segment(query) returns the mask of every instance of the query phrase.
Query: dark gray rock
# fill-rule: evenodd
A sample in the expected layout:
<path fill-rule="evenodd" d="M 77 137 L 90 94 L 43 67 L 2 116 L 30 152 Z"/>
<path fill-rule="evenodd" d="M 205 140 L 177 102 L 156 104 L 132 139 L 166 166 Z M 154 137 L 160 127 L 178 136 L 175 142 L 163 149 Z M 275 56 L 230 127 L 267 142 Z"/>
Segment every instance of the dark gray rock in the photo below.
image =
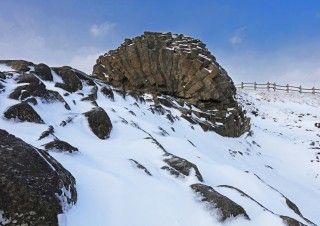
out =
<path fill-rule="evenodd" d="M 35 110 L 28 104 L 23 102 L 12 106 L 7 109 L 4 113 L 4 116 L 8 119 L 17 119 L 23 122 L 25 121 L 29 122 L 40 123 L 44 123 L 44 122 Z"/>
<path fill-rule="evenodd" d="M 26 85 L 17 86 L 9 96 L 9 98 L 17 100 L 26 100 L 27 98 L 34 97 L 38 97 L 40 98 L 42 103 L 46 103 L 59 102 L 63 103 L 66 109 L 70 111 L 70 107 L 61 95 L 56 91 L 51 90 L 47 90 L 46 87 L 43 82 L 38 79 L 37 77 L 32 74 L 22 74 L 17 78 L 17 82 L 20 83 L 30 83 Z"/>
<path fill-rule="evenodd" d="M 245 210 L 239 205 L 227 197 L 221 194 L 216 191 L 211 187 L 210 186 L 198 183 L 199 184 L 192 184 L 191 187 L 195 192 L 201 196 L 201 200 L 206 203 L 210 205 L 210 208 L 217 209 L 218 209 L 221 215 L 218 220 L 221 221 L 225 221 L 227 218 L 239 216 L 240 215 L 244 217 L 245 219 L 250 220 L 250 219 Z"/>
<path fill-rule="evenodd" d="M 163 161 L 169 165 L 169 166 L 185 176 L 189 176 L 192 170 L 194 171 L 196 176 L 200 182 L 203 182 L 203 178 L 197 166 L 194 164 L 185 159 L 182 158 L 171 154 L 165 154 L 166 158 Z"/>
<path fill-rule="evenodd" d="M 36 148 L 28 144 L 3 130 L 0 130 L 0 210 L 3 210 L 5 219 L 9 219 L 8 225 L 35 225 L 58 226 L 57 215 L 62 213 L 64 209 L 68 208 L 76 202 L 77 196 L 74 177 L 53 158 L 44 151 Z"/>
<path fill-rule="evenodd" d="M 48 135 L 53 135 L 54 133 L 54 127 L 50 125 L 48 129 L 41 134 L 38 140 L 40 140 L 44 138 L 50 136 Z"/>
<path fill-rule="evenodd" d="M 109 136 L 112 129 L 112 124 L 110 119 L 108 115 L 104 110 L 104 109 L 100 107 L 96 107 L 91 110 L 83 114 L 87 117 L 87 118 L 89 125 L 92 131 L 98 138 L 103 139 L 107 139 Z"/>
<path fill-rule="evenodd" d="M 112 88 L 109 88 L 105 86 L 105 87 L 102 88 L 101 91 L 103 94 L 111 100 L 114 101 L 114 95 L 112 90 L 110 89 Z"/>
<path fill-rule="evenodd" d="M 82 89 L 82 84 L 81 80 L 77 77 L 77 75 L 72 68 L 65 66 L 58 68 L 54 68 L 54 70 L 62 79 L 64 83 L 56 83 L 56 85 L 55 86 L 63 89 L 69 92 L 75 92 Z"/>
<path fill-rule="evenodd" d="M 44 145 L 45 150 L 50 151 L 54 151 L 67 152 L 71 153 L 79 151 L 78 150 L 77 148 L 64 141 L 56 139 L 57 140 L 55 140 Z"/>
<path fill-rule="evenodd" d="M 0 80 L 0 93 L 4 91 L 5 87 L 1 82 Z"/>
<path fill-rule="evenodd" d="M 0 70 L 0 79 L 5 80 L 6 79 L 6 75 L 2 72 Z"/>
<path fill-rule="evenodd" d="M 50 67 L 49 67 L 45 64 L 41 64 L 43 63 L 36 65 L 35 66 L 35 73 L 43 80 L 49 81 L 53 81 L 53 78 Z"/>

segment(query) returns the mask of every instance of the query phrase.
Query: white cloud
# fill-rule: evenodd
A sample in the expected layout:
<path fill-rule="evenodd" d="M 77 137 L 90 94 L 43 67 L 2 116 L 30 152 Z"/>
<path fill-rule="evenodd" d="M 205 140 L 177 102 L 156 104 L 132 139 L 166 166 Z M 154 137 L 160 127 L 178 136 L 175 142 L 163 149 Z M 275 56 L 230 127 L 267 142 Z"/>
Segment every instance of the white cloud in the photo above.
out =
<path fill-rule="evenodd" d="M 229 39 L 229 41 L 233 46 L 238 45 L 242 43 L 245 36 L 245 27 L 241 27 L 237 29 L 233 32 L 233 34 Z"/>
<path fill-rule="evenodd" d="M 236 45 L 242 43 L 242 39 L 239 35 L 236 35 L 232 36 L 229 40 L 229 41 L 232 45 Z"/>
<path fill-rule="evenodd" d="M 103 51 L 98 50 L 92 47 L 83 47 L 78 50 L 67 65 L 69 65 L 88 74 L 91 74 L 94 64 L 95 64 L 98 57 L 103 54 Z"/>
<path fill-rule="evenodd" d="M 90 34 L 95 37 L 99 37 L 112 34 L 115 32 L 115 28 L 116 24 L 111 22 L 105 22 L 105 23 L 97 25 L 97 24 L 92 25 L 90 29 Z"/>
<path fill-rule="evenodd" d="M 236 83 L 242 82 L 275 82 L 281 84 L 300 85 L 310 87 L 320 87 L 320 64 L 318 59 L 320 58 L 320 45 L 315 41 L 302 41 L 298 43 L 293 43 L 285 47 L 264 52 L 248 50 L 240 50 L 231 52 L 223 56 L 221 60 L 221 65 L 225 67 L 229 74 Z"/>

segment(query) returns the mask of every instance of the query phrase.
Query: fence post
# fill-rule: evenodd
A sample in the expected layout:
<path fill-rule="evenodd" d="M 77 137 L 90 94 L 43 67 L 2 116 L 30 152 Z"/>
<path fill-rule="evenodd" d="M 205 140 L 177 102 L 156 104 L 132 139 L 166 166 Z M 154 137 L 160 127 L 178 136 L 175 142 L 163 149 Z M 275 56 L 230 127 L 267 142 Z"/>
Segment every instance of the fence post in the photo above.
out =
<path fill-rule="evenodd" d="M 287 83 L 286 87 L 286 91 L 289 92 L 289 85 Z"/>
<path fill-rule="evenodd" d="M 267 89 L 269 92 L 270 88 L 270 82 L 268 82 L 267 85 Z"/>
<path fill-rule="evenodd" d="M 315 87 L 312 88 L 312 93 L 315 94 Z"/>
<path fill-rule="evenodd" d="M 254 82 L 254 90 L 256 90 L 257 86 L 257 84 L 258 83 Z"/>
<path fill-rule="evenodd" d="M 244 83 L 242 81 L 241 83 L 241 89 L 245 88 L 244 87 Z"/>
<path fill-rule="evenodd" d="M 302 93 L 302 88 L 300 84 L 299 89 L 299 93 Z"/>
<path fill-rule="evenodd" d="M 273 86 L 274 92 L 276 89 L 276 83 L 274 81 Z"/>

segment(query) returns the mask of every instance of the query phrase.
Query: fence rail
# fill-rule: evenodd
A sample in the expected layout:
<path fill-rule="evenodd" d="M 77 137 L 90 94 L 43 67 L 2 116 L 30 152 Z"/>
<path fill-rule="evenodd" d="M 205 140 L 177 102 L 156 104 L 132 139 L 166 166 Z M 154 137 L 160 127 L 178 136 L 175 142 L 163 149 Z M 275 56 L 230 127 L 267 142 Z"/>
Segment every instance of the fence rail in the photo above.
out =
<path fill-rule="evenodd" d="M 276 90 L 280 90 L 288 92 L 292 91 L 294 92 L 305 93 L 320 94 L 320 89 L 314 87 L 310 88 L 304 88 L 301 86 L 292 86 L 288 84 L 286 85 L 281 85 L 274 83 L 269 83 L 271 82 L 265 83 L 258 83 L 254 82 L 252 83 L 244 82 L 239 83 L 241 84 L 236 84 L 236 87 L 239 88 L 243 89 L 247 88 L 256 90 L 257 89 L 265 89 L 269 91 L 271 90 L 276 91 Z"/>

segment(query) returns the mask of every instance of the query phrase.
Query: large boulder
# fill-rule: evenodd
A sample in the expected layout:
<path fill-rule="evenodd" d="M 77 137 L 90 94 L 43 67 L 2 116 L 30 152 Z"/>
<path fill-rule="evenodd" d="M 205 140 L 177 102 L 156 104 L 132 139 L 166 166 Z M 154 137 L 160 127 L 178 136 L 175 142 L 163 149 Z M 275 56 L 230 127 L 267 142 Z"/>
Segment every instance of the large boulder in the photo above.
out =
<path fill-rule="evenodd" d="M 144 34 L 132 39 L 126 39 L 124 43 L 118 48 L 107 53 L 99 57 L 93 69 L 93 74 L 101 79 L 105 80 L 114 86 L 127 90 L 143 93 L 151 93 L 154 95 L 169 95 L 187 102 L 204 111 L 210 111 L 213 116 L 212 122 L 218 121 L 223 124 L 224 129 L 213 129 L 222 135 L 229 136 L 239 136 L 249 129 L 249 122 L 235 100 L 236 89 L 231 79 L 223 68 L 219 65 L 214 57 L 200 40 L 185 36 L 168 33 L 146 32 Z M 225 114 L 216 116 L 211 112 L 216 112 L 217 109 Z M 228 109 L 233 109 L 229 113 Z"/>
<path fill-rule="evenodd" d="M 57 226 L 58 222 L 57 215 L 61 213 L 75 203 L 77 199 L 77 195 L 75 187 L 75 179 L 66 169 L 47 153 L 28 144 L 3 130 L 0 129 L 0 211 L 0 220 L 2 216 L 4 222 L 9 225 L 36 225 Z"/>
<path fill-rule="evenodd" d="M 87 117 L 87 118 L 89 125 L 92 131 L 97 137 L 101 139 L 105 139 L 108 138 L 112 129 L 112 124 L 110 119 L 108 115 L 104 110 L 104 109 L 100 107 L 96 107 L 91 110 L 83 114 Z"/>
<path fill-rule="evenodd" d="M 17 104 L 10 107 L 4 112 L 4 116 L 8 119 L 15 119 L 23 122 L 27 121 L 28 122 L 40 123 L 44 123 L 44 122 L 35 110 L 28 104 L 24 102 Z"/>

